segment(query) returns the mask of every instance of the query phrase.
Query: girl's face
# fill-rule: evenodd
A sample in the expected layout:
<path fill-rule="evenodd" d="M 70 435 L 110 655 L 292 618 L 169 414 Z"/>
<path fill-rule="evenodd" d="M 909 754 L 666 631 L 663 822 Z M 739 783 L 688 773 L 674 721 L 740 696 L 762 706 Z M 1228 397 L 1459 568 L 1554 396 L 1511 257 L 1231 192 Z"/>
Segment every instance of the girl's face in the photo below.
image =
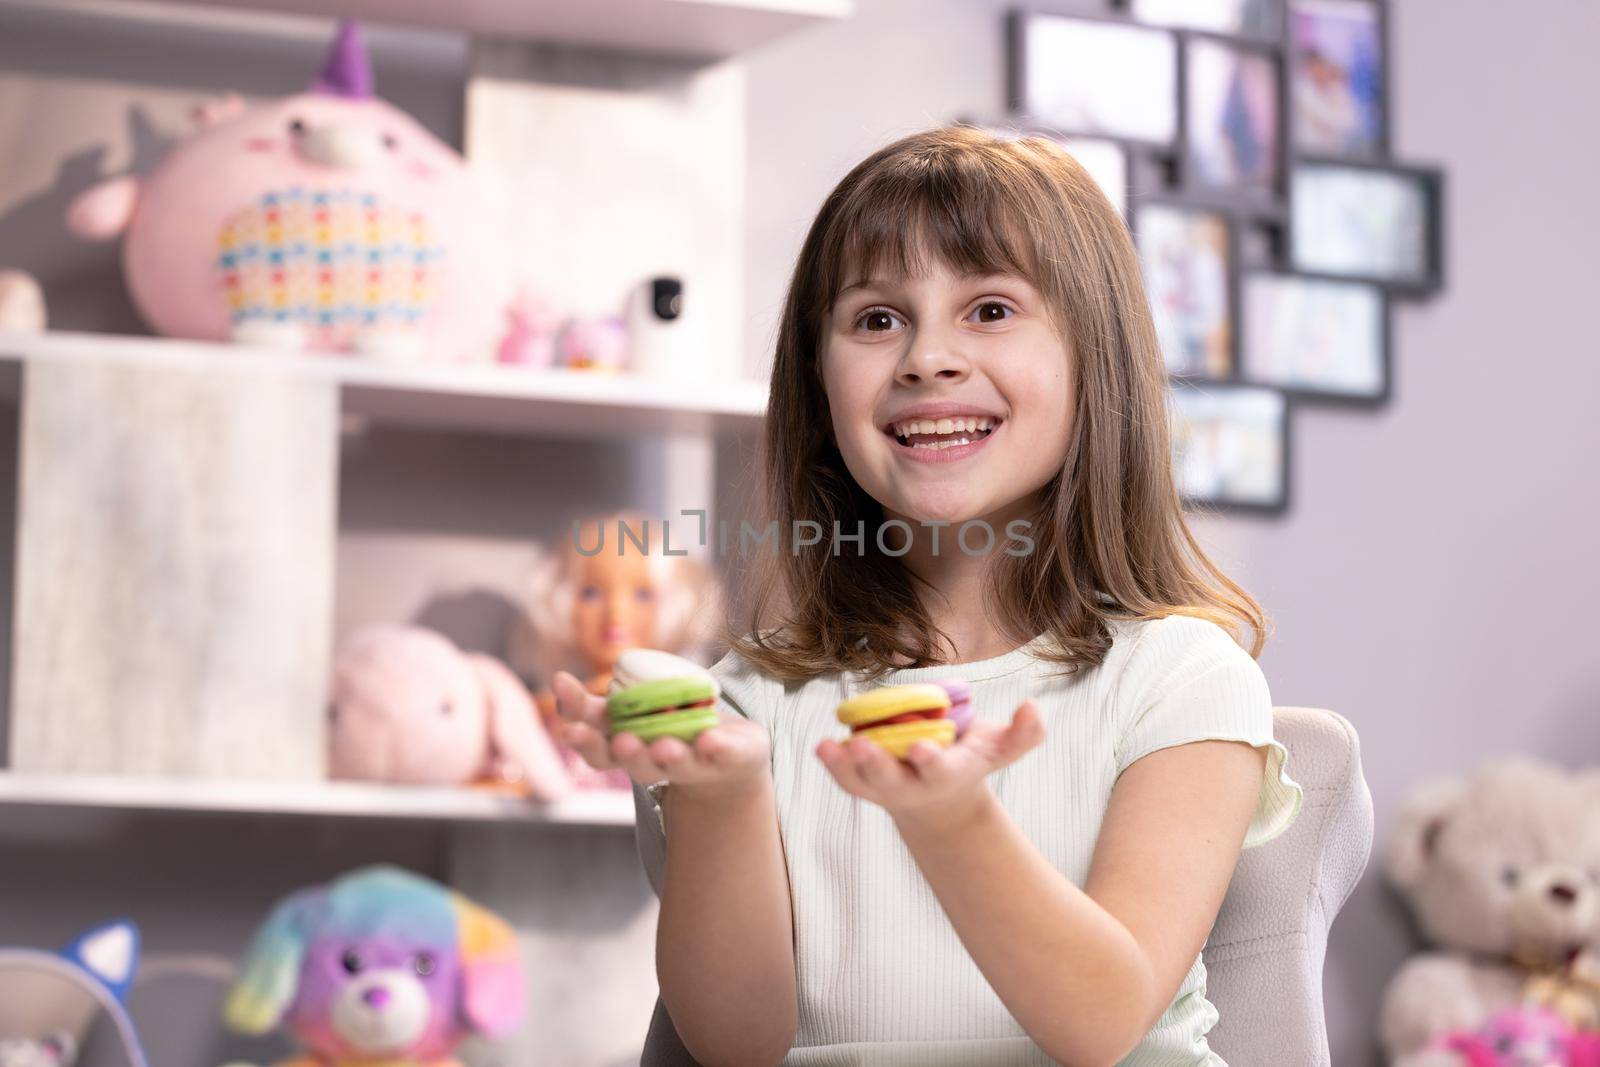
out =
<path fill-rule="evenodd" d="M 825 326 L 821 367 L 836 442 L 851 476 L 892 516 L 912 522 L 988 518 L 999 544 L 1005 541 L 1004 523 L 1023 509 L 1015 506 L 1050 482 L 1061 470 L 1072 431 L 1073 391 L 1069 345 L 1055 332 L 1044 297 L 1025 279 L 1012 273 L 960 278 L 935 257 L 933 273 L 920 278 L 879 278 L 840 292 Z M 920 543 L 927 532 L 913 530 Z"/>

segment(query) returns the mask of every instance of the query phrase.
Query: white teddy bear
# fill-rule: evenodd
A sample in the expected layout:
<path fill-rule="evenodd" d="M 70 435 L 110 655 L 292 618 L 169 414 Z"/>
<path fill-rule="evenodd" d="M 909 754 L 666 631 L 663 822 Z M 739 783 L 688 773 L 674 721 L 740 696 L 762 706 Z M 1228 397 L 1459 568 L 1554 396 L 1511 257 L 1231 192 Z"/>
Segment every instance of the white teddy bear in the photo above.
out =
<path fill-rule="evenodd" d="M 1424 1046 L 1443 1033 L 1476 1031 L 1496 1011 L 1529 1001 L 1550 1006 L 1581 1032 L 1600 1029 L 1600 858 L 1600 773 L 1575 774 L 1553 764 L 1524 757 L 1509 757 L 1488 763 L 1469 775 L 1426 783 L 1403 803 L 1388 843 L 1384 872 L 1409 906 L 1430 949 L 1409 959 L 1389 984 L 1382 1007 L 1380 1031 L 1389 1062 L 1407 1067 L 1458 1061 L 1452 1053 L 1424 1052 Z"/>

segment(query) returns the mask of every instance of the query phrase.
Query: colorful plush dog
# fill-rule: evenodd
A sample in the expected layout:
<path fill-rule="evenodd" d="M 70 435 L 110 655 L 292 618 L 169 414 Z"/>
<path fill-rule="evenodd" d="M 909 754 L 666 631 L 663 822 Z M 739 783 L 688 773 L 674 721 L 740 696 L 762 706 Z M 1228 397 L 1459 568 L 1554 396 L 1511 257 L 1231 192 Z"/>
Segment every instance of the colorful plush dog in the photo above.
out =
<path fill-rule="evenodd" d="M 473 1032 L 494 1038 L 510 1032 L 520 1020 L 524 994 L 523 977 L 513 931 L 503 920 L 442 885 L 394 867 L 380 866 L 354 871 L 325 886 L 297 891 L 279 903 L 257 934 L 224 1009 L 229 1026 L 244 1033 L 261 1034 L 282 1023 L 312 1055 L 285 1067 L 459 1067 L 451 1055 L 459 1041 Z"/>

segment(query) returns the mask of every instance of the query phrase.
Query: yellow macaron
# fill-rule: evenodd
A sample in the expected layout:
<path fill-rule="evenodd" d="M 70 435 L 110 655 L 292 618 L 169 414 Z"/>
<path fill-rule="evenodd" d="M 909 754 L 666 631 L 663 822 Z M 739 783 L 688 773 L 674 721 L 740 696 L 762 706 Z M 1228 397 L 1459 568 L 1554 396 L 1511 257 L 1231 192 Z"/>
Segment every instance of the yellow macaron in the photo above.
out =
<path fill-rule="evenodd" d="M 851 738 L 859 737 L 874 742 L 899 759 L 905 759 L 911 746 L 918 740 L 929 740 L 944 747 L 953 744 L 957 733 L 957 724 L 947 717 L 951 704 L 949 693 L 936 683 L 914 683 L 879 687 L 847 699 L 837 707 L 836 716 L 841 723 L 852 728 Z"/>

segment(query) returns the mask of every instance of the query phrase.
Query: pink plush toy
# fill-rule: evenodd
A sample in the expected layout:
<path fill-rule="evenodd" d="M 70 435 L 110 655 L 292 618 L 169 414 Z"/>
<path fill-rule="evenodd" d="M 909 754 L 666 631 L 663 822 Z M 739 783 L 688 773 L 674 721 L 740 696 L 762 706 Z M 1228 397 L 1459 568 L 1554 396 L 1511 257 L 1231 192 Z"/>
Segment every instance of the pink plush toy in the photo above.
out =
<path fill-rule="evenodd" d="M 609 372 L 621 372 L 627 368 L 629 338 L 626 320 L 617 316 L 602 316 L 594 318 L 580 318 L 569 320 L 560 331 L 556 344 L 558 364 L 569 369 Z"/>
<path fill-rule="evenodd" d="M 1500 1010 L 1479 1030 L 1473 1033 L 1451 1034 L 1435 1039 L 1415 1060 L 1429 1064 L 1449 1062 L 1447 1055 L 1453 1052 L 1456 1062 L 1467 1067 L 1600 1067 L 1600 1034 L 1577 1032 L 1559 1015 L 1547 1007 L 1527 1005 Z"/>
<path fill-rule="evenodd" d="M 522 1015 L 525 984 L 514 932 L 502 919 L 444 886 L 397 867 L 377 866 L 349 873 L 327 885 L 297 891 L 278 903 L 253 940 L 225 1007 L 226 1022 L 241 1033 L 262 1034 L 282 1024 L 311 1054 L 281 1067 L 460 1067 L 452 1052 L 469 1035 L 503 1036 L 514 1029 Z"/>
<path fill-rule="evenodd" d="M 116 177 L 86 191 L 67 208 L 68 229 L 86 239 L 108 239 L 124 233 L 123 262 L 128 288 L 141 314 L 156 332 L 182 338 L 237 341 L 435 361 L 493 361 L 515 289 L 508 251 L 495 233 L 495 220 L 462 157 L 405 113 L 372 95 L 372 75 L 354 23 L 344 23 L 323 72 L 308 92 L 248 107 L 236 96 L 195 110 L 199 130 L 178 143 L 149 177 Z"/>
<path fill-rule="evenodd" d="M 537 368 L 549 367 L 554 363 L 556 342 L 559 328 L 554 312 L 546 300 L 522 293 L 507 311 L 509 327 L 497 353 L 498 363 Z"/>
<path fill-rule="evenodd" d="M 453 784 L 484 781 L 550 802 L 569 793 L 574 787 L 528 691 L 510 670 L 491 656 L 462 653 L 451 641 L 434 631 L 407 625 L 384 624 L 357 631 L 342 644 L 335 661 L 330 704 L 331 726 L 330 771 L 334 777 L 425 784 Z"/>

